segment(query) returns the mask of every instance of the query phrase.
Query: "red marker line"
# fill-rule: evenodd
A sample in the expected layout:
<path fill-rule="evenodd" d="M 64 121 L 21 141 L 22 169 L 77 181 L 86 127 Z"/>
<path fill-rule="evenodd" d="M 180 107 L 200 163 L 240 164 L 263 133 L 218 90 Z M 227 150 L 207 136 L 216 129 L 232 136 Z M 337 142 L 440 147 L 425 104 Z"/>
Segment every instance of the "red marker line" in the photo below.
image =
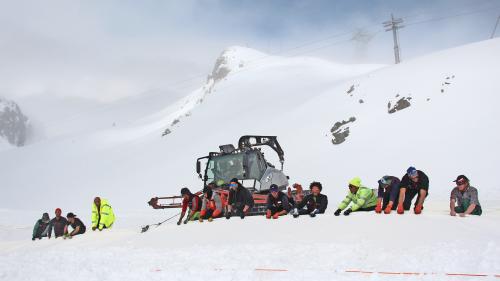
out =
<path fill-rule="evenodd" d="M 262 271 L 277 272 L 286 272 L 289 270 L 285 269 L 270 269 L 256 268 L 255 271 Z"/>
<path fill-rule="evenodd" d="M 458 276 L 475 277 L 486 277 L 489 275 L 485 274 L 475 274 L 459 273 L 446 273 L 447 276 Z"/>
<path fill-rule="evenodd" d="M 398 272 L 378 272 L 378 274 L 389 275 L 399 275 L 403 273 Z"/>

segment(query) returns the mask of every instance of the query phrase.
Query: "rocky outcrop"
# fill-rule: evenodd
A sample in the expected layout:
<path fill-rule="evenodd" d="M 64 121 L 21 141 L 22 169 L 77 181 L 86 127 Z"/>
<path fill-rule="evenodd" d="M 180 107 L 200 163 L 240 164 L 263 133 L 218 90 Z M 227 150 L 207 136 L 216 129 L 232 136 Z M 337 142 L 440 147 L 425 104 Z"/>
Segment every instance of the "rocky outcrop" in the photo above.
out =
<path fill-rule="evenodd" d="M 350 123 L 352 123 L 356 121 L 356 117 L 351 117 L 347 120 L 343 120 L 335 123 L 333 127 L 331 128 L 332 138 L 332 142 L 335 146 L 336 145 L 340 144 L 344 142 L 350 134 L 350 129 L 348 125 Z"/>
<path fill-rule="evenodd" d="M 0 98 L 0 138 L 6 139 L 8 143 L 17 146 L 23 146 L 25 143 L 27 138 L 28 124 L 29 120 L 22 112 L 19 106 L 15 102 Z"/>
<path fill-rule="evenodd" d="M 388 113 L 391 114 L 402 110 L 407 108 L 411 106 L 411 103 L 412 97 L 400 97 L 399 93 L 395 98 L 397 98 L 393 101 L 389 101 L 388 104 Z"/>

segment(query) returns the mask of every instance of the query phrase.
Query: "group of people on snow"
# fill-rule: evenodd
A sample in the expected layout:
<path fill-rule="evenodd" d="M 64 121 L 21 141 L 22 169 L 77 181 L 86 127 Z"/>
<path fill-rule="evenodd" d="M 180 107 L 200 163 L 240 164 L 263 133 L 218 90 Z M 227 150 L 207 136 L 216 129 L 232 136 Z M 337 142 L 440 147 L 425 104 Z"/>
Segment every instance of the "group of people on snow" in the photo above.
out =
<path fill-rule="evenodd" d="M 70 212 L 64 217 L 60 208 L 55 208 L 55 217 L 51 219 L 50 218 L 48 213 L 44 213 L 41 218 L 35 224 L 33 231 L 32 240 L 45 238 L 51 239 L 53 231 L 55 238 L 61 237 L 70 239 L 77 235 L 84 234 L 86 231 L 86 226 L 74 213 Z M 111 228 L 115 220 L 115 216 L 112 207 L 106 199 L 98 197 L 95 197 L 92 206 L 92 231 L 98 230 L 101 231 L 104 229 Z M 69 226 L 71 226 L 71 231 L 69 231 Z"/>
<path fill-rule="evenodd" d="M 425 173 L 413 167 L 409 167 L 401 180 L 394 176 L 383 176 L 378 182 L 378 189 L 371 189 L 363 185 L 360 178 L 356 177 L 349 181 L 347 195 L 340 203 L 333 215 L 338 216 L 342 213 L 347 216 L 354 212 L 372 212 L 388 214 L 395 210 L 399 215 L 411 209 L 413 199 L 417 197 L 414 204 L 413 211 L 417 215 L 422 213 L 429 188 L 429 178 Z M 228 219 L 234 216 L 238 216 L 243 219 L 247 216 L 255 205 L 254 197 L 251 192 L 242 185 L 236 177 L 229 182 L 229 191 L 215 191 L 215 183 L 208 184 L 203 190 L 203 196 L 198 196 L 185 187 L 181 189 L 182 203 L 182 210 L 177 225 L 186 224 L 190 221 L 212 221 L 216 218 L 224 217 Z M 305 214 L 311 217 L 325 213 L 328 205 L 328 197 L 321 193 L 323 188 L 320 182 L 314 181 L 309 185 L 310 193 L 305 196 L 300 192 L 294 197 L 289 189 L 288 193 L 281 191 L 277 185 L 271 184 L 268 195 L 261 195 L 265 203 L 265 218 L 270 219 L 277 219 L 281 216 L 290 214 L 295 218 Z M 32 240 L 48 237 L 50 240 L 53 231 L 55 238 L 61 237 L 68 238 L 85 233 L 86 229 L 85 225 L 72 211 L 63 218 L 61 209 L 57 207 L 53 220 L 46 212 L 36 223 L 33 230 Z M 453 181 L 456 185 L 451 192 L 450 199 L 450 216 L 482 215 L 482 210 L 479 202 L 477 189 L 470 185 L 469 179 L 464 175 L 460 175 Z M 96 196 L 92 204 L 92 231 L 111 228 L 115 220 L 115 214 L 108 200 Z M 295 189 L 302 190 L 302 186 L 294 184 Z"/>
<path fill-rule="evenodd" d="M 390 214 L 393 210 L 400 214 L 410 210 L 414 198 L 413 212 L 418 215 L 422 213 L 429 189 L 429 178 L 424 172 L 413 167 L 409 167 L 401 179 L 394 176 L 383 176 L 378 182 L 378 189 L 371 189 L 363 185 L 360 178 L 356 177 L 349 181 L 347 195 L 340 203 L 333 215 L 338 216 L 342 213 L 347 216 L 354 212 L 366 212 L 373 211 L 379 213 Z M 214 192 L 215 184 L 211 183 L 204 188 L 202 197 L 192 193 L 188 188 L 182 188 L 181 193 L 183 198 L 181 215 L 177 224 L 186 223 L 196 220 L 201 222 L 225 216 L 228 220 L 233 216 L 239 216 L 242 220 L 251 211 L 255 204 L 254 199 L 250 191 L 242 186 L 238 179 L 234 177 L 229 184 L 229 192 Z M 302 198 L 295 198 L 291 194 L 280 191 L 278 185 L 272 184 L 269 189 L 269 193 L 265 198 L 265 218 L 270 219 L 277 219 L 281 216 L 289 214 L 296 218 L 302 215 L 308 215 L 312 217 L 325 213 L 328 205 L 328 197 L 322 193 L 322 183 L 314 181 L 309 185 L 310 193 Z M 452 191 L 450 197 L 450 216 L 482 215 L 482 210 L 479 202 L 477 189 L 470 185 L 469 179 L 464 175 L 460 175 L 454 181 L 456 186 Z M 295 188 L 303 188 L 299 185 L 295 184 Z"/>

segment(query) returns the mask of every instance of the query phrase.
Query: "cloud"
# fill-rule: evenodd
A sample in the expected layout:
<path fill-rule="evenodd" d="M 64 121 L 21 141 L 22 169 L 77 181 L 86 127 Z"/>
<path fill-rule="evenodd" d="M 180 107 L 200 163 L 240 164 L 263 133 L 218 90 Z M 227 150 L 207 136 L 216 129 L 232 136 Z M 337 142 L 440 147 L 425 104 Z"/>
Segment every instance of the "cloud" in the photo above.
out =
<path fill-rule="evenodd" d="M 390 63 L 393 59 L 391 34 L 381 31 L 382 23 L 393 12 L 398 16 L 410 16 L 405 22 L 491 5 L 494 1 L 450 1 L 229 1 L 188 0 L 184 1 L 25 1 L 2 2 L 0 9 L 0 62 L 0 95 L 15 97 L 40 94 L 77 97 L 108 101 L 151 91 L 164 91 L 167 95 L 180 96 L 202 84 L 221 51 L 229 45 L 242 45 L 273 53 L 310 55 L 347 63 Z M 468 42 L 486 39 L 497 15 L 490 13 L 491 19 L 481 14 L 430 24 L 408 26 L 402 30 L 400 36 L 404 59 L 437 50 Z M 339 33 L 346 33 L 345 36 L 331 37 Z M 298 48 L 308 42 L 316 42 Z M 295 50 L 290 53 L 283 52 L 291 49 Z"/>

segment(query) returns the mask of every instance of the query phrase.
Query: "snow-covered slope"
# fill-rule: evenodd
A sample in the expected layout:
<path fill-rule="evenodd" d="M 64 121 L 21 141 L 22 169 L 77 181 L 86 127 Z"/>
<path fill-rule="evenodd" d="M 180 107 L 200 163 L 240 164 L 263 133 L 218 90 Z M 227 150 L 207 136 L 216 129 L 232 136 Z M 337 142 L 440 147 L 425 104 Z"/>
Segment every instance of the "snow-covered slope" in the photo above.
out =
<path fill-rule="evenodd" d="M 290 58 L 272 57 L 246 48 L 232 47 L 223 52 L 204 86 L 174 103 L 166 103 L 161 95 L 152 95 L 147 104 L 139 99 L 104 106 L 99 115 L 91 111 L 78 115 L 89 124 L 83 131 L 64 124 L 42 141 L 19 149 L 0 151 L 0 164 L 2 191 L 0 221 L 2 237 L 9 241 L 0 245 L 6 261 L 13 260 L 4 268 L 14 268 L 19 261 L 30 263 L 48 252 L 53 258 L 59 250 L 70 250 L 72 245 L 89 248 L 80 256 L 59 261 L 65 265 L 87 261 L 87 267 L 94 268 L 102 260 L 92 251 L 103 246 L 118 268 L 140 261 L 140 265 L 121 272 L 106 270 L 108 279 L 184 279 L 182 271 L 192 266 L 187 275 L 200 277 L 199 267 L 215 277 L 219 272 L 224 279 L 294 279 L 305 275 L 262 275 L 253 271 L 254 267 L 275 265 L 265 252 L 266 248 L 275 254 L 279 267 L 298 269 L 302 267 L 319 279 L 331 280 L 335 270 L 354 268 L 387 271 L 447 272 L 457 270 L 498 272 L 499 229 L 493 222 L 499 218 L 500 191 L 496 179 L 496 170 L 500 165 L 498 145 L 500 134 L 496 128 L 500 87 L 497 77 L 500 72 L 500 39 L 494 39 L 436 53 L 394 66 L 358 65 L 341 65 L 313 58 Z M 209 226 L 194 224 L 184 229 L 169 226 L 147 237 L 134 232 L 139 224 L 153 222 L 163 216 L 163 212 L 148 209 L 146 201 L 154 195 L 177 194 L 182 186 L 200 188 L 201 184 L 194 171 L 195 158 L 217 150 L 219 144 L 234 143 L 244 134 L 277 135 L 285 153 L 285 170 L 292 182 L 307 184 L 314 180 L 321 181 L 330 203 L 327 214 L 313 223 L 301 218 L 299 223 L 287 218 L 269 226 L 259 218 L 233 222 L 220 221 Z M 346 191 L 349 178 L 360 176 L 366 186 L 375 187 L 377 179 L 386 174 L 401 176 L 410 164 L 429 174 L 431 184 L 423 216 L 377 217 L 373 214 L 356 214 L 348 218 L 335 218 L 331 214 Z M 88 223 L 92 198 L 97 195 L 109 198 L 119 218 L 114 229 L 102 237 L 94 233 L 66 244 L 50 241 L 33 244 L 15 241 L 29 235 L 29 226 L 40 213 L 58 207 L 75 212 Z M 447 202 L 453 179 L 463 172 L 479 190 L 485 216 L 463 220 L 447 217 Z M 221 237 L 220 241 L 202 242 L 194 236 L 206 230 L 208 236 Z M 220 262 L 206 262 L 198 253 L 214 254 Z M 17 275 L 13 269 L 2 275 L 15 279 L 27 279 L 26 275 Z M 249 250 L 247 259 L 234 252 L 234 248 Z M 82 278 L 92 279 L 93 269 L 83 272 Z M 230 273 L 209 271 L 220 266 Z M 397 260 L 391 266 L 380 261 Z M 27 272 L 42 270 L 34 265 Z M 313 260 L 322 261 L 321 266 L 315 267 Z M 380 257 L 374 253 L 389 250 Z M 339 279 L 359 278 L 341 275 Z M 309 243 L 316 233 L 317 242 Z M 172 256 L 160 257 L 171 250 Z M 147 261 L 147 255 L 159 262 Z M 117 115 L 121 120 L 112 125 Z"/>

